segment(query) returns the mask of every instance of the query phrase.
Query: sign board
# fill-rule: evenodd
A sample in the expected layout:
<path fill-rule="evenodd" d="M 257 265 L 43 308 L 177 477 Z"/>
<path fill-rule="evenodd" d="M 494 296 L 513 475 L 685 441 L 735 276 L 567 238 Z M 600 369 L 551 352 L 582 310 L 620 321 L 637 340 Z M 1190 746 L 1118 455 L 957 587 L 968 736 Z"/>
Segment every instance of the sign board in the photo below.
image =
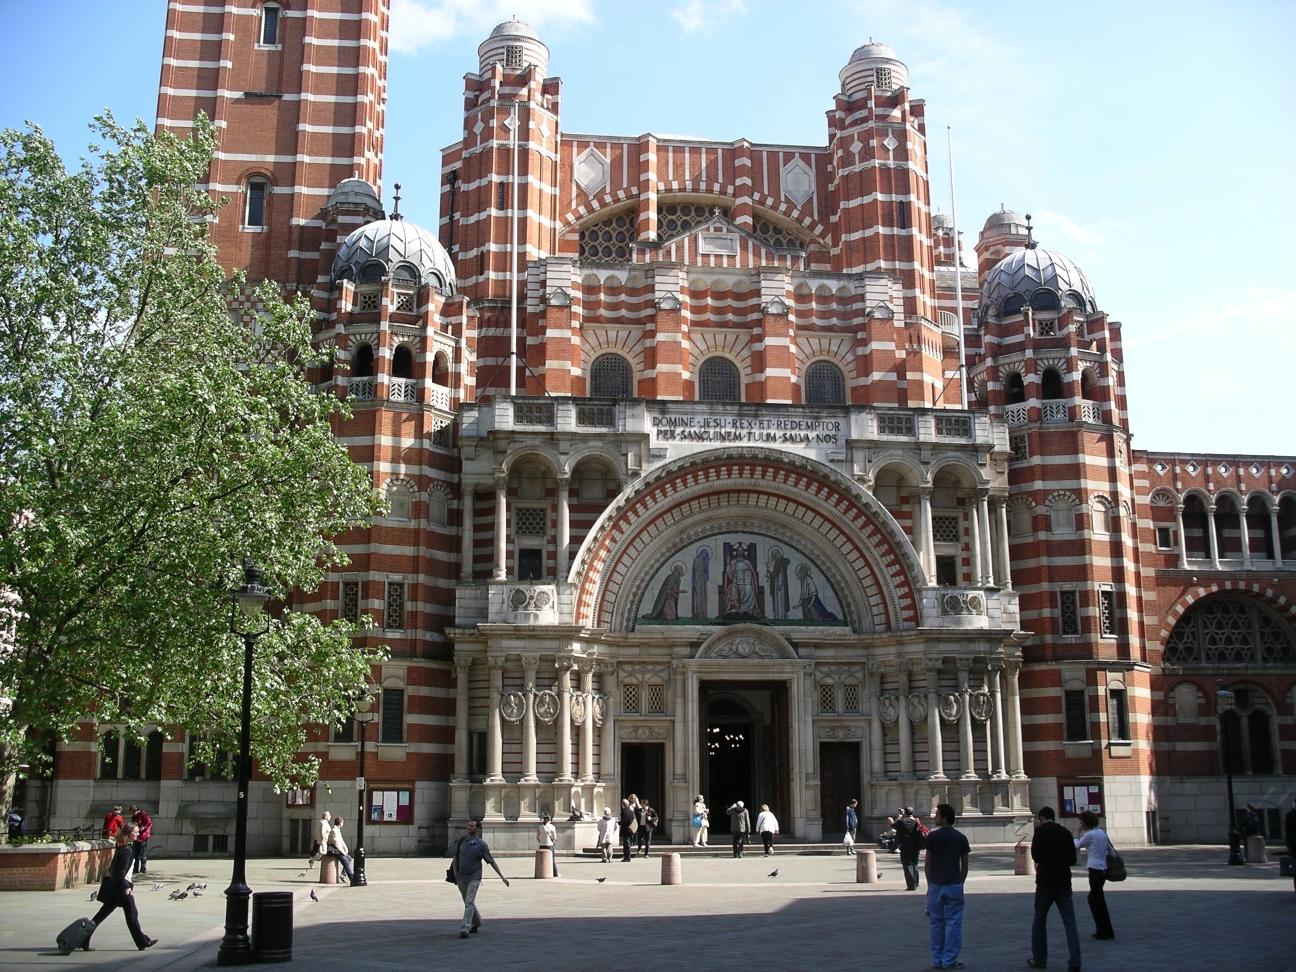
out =
<path fill-rule="evenodd" d="M 366 788 L 366 781 L 364 777 L 356 777 L 356 787 L 357 791 L 364 791 Z"/>

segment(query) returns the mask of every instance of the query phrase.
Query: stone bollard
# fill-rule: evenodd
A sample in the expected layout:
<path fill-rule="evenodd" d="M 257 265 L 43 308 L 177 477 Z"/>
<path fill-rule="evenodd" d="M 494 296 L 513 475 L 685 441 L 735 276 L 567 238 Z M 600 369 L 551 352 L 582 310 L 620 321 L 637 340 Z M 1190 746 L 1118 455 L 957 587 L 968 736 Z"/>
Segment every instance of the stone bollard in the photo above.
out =
<path fill-rule="evenodd" d="M 319 883 L 326 885 L 338 885 L 339 862 L 336 858 L 329 856 L 324 856 L 321 861 L 319 875 Z"/>
<path fill-rule="evenodd" d="M 549 879 L 553 877 L 553 850 L 547 846 L 537 848 L 535 854 L 534 879 Z"/>
<path fill-rule="evenodd" d="M 1021 876 L 1034 876 L 1036 872 L 1035 864 L 1031 855 L 1031 849 L 1029 843 L 1020 842 L 1014 846 L 1014 874 Z"/>
<path fill-rule="evenodd" d="M 1248 835 L 1246 839 L 1246 859 L 1248 864 L 1258 864 L 1267 863 L 1268 859 L 1265 838 L 1261 835 Z"/>
<path fill-rule="evenodd" d="M 681 856 L 677 851 L 661 856 L 661 885 L 683 885 L 682 874 Z"/>
<path fill-rule="evenodd" d="M 869 884 L 878 883 L 879 879 L 876 866 L 876 852 L 871 849 L 864 849 L 856 851 L 856 882 Z"/>

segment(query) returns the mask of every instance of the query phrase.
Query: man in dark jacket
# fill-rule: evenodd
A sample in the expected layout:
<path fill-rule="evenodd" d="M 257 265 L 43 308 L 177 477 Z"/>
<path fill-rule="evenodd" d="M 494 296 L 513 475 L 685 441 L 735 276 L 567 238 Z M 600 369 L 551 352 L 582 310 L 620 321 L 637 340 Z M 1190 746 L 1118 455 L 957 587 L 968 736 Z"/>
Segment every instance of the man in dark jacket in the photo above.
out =
<path fill-rule="evenodd" d="M 622 800 L 619 818 L 619 829 L 623 853 L 622 862 L 627 862 L 631 861 L 632 846 L 636 838 L 637 824 L 635 811 L 628 798 Z"/>
<path fill-rule="evenodd" d="M 925 842 L 919 827 L 919 823 L 911 807 L 904 807 L 900 819 L 894 824 L 896 842 L 907 890 L 916 890 L 919 885 L 918 861 L 919 853 Z"/>
<path fill-rule="evenodd" d="M 1046 918 L 1049 908 L 1055 904 L 1064 926 L 1068 948 L 1068 972 L 1081 972 L 1081 955 L 1073 905 L 1071 883 L 1071 868 L 1078 859 L 1073 836 L 1067 829 L 1056 823 L 1054 809 L 1044 805 L 1037 813 L 1037 825 L 1031 846 L 1031 856 L 1036 865 L 1036 886 L 1032 932 L 1032 954 L 1026 964 L 1033 968 L 1044 968 L 1047 964 Z"/>
<path fill-rule="evenodd" d="M 848 803 L 845 810 L 845 833 L 850 836 L 850 840 L 846 842 L 847 848 L 846 852 L 849 854 L 854 854 L 853 846 L 855 842 L 858 825 L 858 800 L 853 798 Z"/>
<path fill-rule="evenodd" d="M 750 829 L 750 816 L 742 801 L 738 801 L 727 810 L 730 819 L 733 853 L 734 858 L 742 858 Z"/>

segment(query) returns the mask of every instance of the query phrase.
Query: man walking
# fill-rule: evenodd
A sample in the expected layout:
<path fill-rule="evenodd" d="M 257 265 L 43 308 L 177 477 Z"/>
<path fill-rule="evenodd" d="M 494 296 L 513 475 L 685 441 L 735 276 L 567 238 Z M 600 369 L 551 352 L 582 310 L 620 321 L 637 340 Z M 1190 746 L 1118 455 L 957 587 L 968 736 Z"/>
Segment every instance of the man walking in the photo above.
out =
<path fill-rule="evenodd" d="M 630 800 L 627 798 L 622 800 L 619 821 L 620 836 L 623 854 L 622 862 L 629 862 L 631 858 L 631 850 L 635 835 L 636 827 L 635 812 Z"/>
<path fill-rule="evenodd" d="M 1072 899 L 1071 868 L 1077 861 L 1076 847 L 1071 833 L 1056 822 L 1054 808 L 1044 805 L 1037 813 L 1037 825 L 1031 846 L 1031 855 L 1036 865 L 1036 886 L 1032 932 L 1032 954 L 1026 964 L 1033 968 L 1044 968 L 1047 964 L 1046 918 L 1050 907 L 1055 904 L 1064 926 L 1069 953 L 1068 972 L 1081 972 L 1081 955 Z"/>
<path fill-rule="evenodd" d="M 727 810 L 730 819 L 732 840 L 733 858 L 742 858 L 750 827 L 750 814 L 740 799 Z"/>
<path fill-rule="evenodd" d="M 642 820 L 638 834 L 638 845 L 641 855 L 647 858 L 650 854 L 653 835 L 660 821 L 657 811 L 649 805 L 649 802 L 645 799 L 642 804 Z"/>
<path fill-rule="evenodd" d="M 845 834 L 849 839 L 844 841 L 848 854 L 852 854 L 858 827 L 858 799 L 852 798 L 848 803 L 845 812 Z"/>
<path fill-rule="evenodd" d="M 965 835 L 954 828 L 955 812 L 951 804 L 941 803 L 936 806 L 937 828 L 927 835 L 924 868 L 928 886 L 927 895 L 932 963 L 933 968 L 954 969 L 963 968 L 964 964 L 958 961 L 962 942 L 962 923 L 964 908 L 964 886 L 968 871 L 969 843 Z"/>
<path fill-rule="evenodd" d="M 894 823 L 896 842 L 907 890 L 916 890 L 919 885 L 919 870 L 918 863 L 919 853 L 925 842 L 919 823 L 911 807 L 904 807 L 900 819 Z"/>
<path fill-rule="evenodd" d="M 138 826 L 138 834 L 134 846 L 134 868 L 136 873 L 147 873 L 147 862 L 148 842 L 150 838 L 153 819 L 147 811 L 133 804 L 129 808 L 133 822 Z"/>
<path fill-rule="evenodd" d="M 459 934 L 460 939 L 467 939 L 470 933 L 478 933 L 481 925 L 481 915 L 475 903 L 482 876 L 482 861 L 489 863 L 507 888 L 511 884 L 499 869 L 486 843 L 479 835 L 480 823 L 470 818 L 466 824 L 466 834 L 456 842 L 451 866 L 455 882 L 464 904 L 464 913 Z"/>

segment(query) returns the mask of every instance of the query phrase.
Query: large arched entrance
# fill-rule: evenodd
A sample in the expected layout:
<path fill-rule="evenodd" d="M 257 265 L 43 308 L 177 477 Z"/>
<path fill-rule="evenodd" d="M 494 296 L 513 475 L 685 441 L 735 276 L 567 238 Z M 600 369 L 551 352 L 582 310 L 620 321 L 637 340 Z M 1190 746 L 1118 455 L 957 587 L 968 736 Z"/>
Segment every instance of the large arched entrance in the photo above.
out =
<path fill-rule="evenodd" d="M 750 809 L 753 825 L 759 805 L 765 802 L 776 808 L 789 807 L 788 712 L 787 682 L 744 682 L 715 680 L 699 683 L 699 764 L 701 771 L 701 789 L 711 809 L 711 832 L 730 833 L 727 808 L 740 799 Z"/>

